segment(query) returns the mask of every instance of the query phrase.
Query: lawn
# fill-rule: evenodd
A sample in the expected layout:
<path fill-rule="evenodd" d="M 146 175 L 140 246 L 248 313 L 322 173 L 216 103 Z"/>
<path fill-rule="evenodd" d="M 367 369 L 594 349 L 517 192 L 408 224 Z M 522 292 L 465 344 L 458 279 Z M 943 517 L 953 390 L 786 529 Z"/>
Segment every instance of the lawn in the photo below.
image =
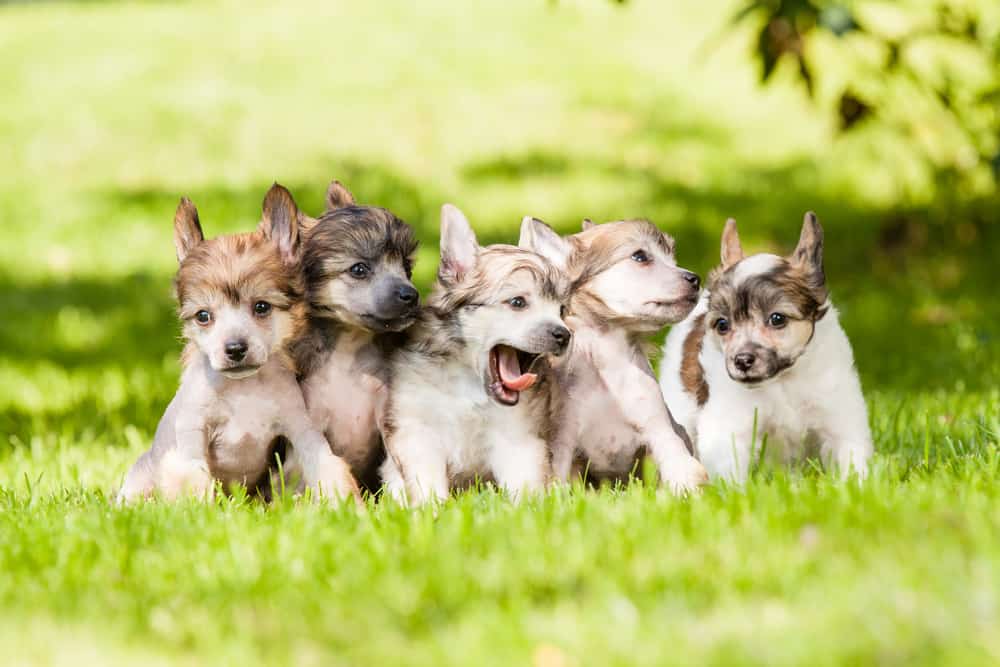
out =
<path fill-rule="evenodd" d="M 730 2 L 525 2 L 510 3 L 296 3 L 295 9 L 231 3 L 36 3 L 0 5 L 0 384 L 0 640 L 6 664 L 535 664 L 975 665 L 1000 662 L 1000 305 L 995 286 L 1000 240 L 1000 200 L 936 184 L 900 144 L 889 150 L 876 129 L 836 140 L 833 118 L 808 101 L 785 72 L 767 89 L 758 88 L 748 33 L 720 34 Z M 810 466 L 791 471 L 759 470 L 744 489 L 716 485 L 685 501 L 638 482 L 624 489 L 560 489 L 516 507 L 489 489 L 467 492 L 434 513 L 374 504 L 365 514 L 285 500 L 267 508 L 242 498 L 115 509 L 108 501 L 131 462 L 146 446 L 177 384 L 179 343 L 171 295 L 173 210 L 181 194 L 196 201 L 207 235 L 251 228 L 272 180 L 288 186 L 306 211 L 318 210 L 326 183 L 336 176 L 363 202 L 388 206 L 416 227 L 422 242 L 415 278 L 425 291 L 436 269 L 437 210 L 445 200 L 463 207 L 484 242 L 513 242 L 521 216 L 532 213 L 568 233 L 584 218 L 648 217 L 677 237 L 680 264 L 705 275 L 717 259 L 722 221 L 735 215 L 747 250 L 790 250 L 806 208 L 816 210 L 826 229 L 827 275 L 865 385 L 876 446 L 873 477 L 863 486 L 841 483 Z"/>

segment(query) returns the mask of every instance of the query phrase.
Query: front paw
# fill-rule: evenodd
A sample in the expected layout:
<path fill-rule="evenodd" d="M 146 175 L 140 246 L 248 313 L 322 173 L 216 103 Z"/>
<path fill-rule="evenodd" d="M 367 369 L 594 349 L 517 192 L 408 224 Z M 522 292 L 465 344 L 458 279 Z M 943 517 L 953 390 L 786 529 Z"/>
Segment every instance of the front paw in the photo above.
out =
<path fill-rule="evenodd" d="M 709 476 L 704 466 L 693 457 L 677 457 L 667 461 L 659 466 L 661 481 L 675 495 L 685 495 L 696 492 L 709 481 Z"/>
<path fill-rule="evenodd" d="M 319 477 L 316 485 L 318 492 L 314 497 L 318 501 L 320 497 L 326 498 L 340 502 L 351 498 L 358 507 L 365 507 L 361 494 L 360 489 L 349 468 L 341 459 L 331 459 L 320 464 Z"/>

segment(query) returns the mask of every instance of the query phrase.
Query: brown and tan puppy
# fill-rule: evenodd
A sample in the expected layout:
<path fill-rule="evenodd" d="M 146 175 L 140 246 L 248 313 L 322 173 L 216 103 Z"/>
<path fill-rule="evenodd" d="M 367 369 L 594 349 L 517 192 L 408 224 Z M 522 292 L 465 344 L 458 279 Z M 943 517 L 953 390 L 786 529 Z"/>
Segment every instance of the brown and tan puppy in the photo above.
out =
<path fill-rule="evenodd" d="M 644 347 L 647 338 L 667 325 L 682 320 L 697 303 L 699 281 L 696 275 L 676 265 L 673 240 L 646 220 L 631 220 L 596 225 L 586 220 L 583 232 L 563 238 L 538 219 L 524 218 L 519 245 L 542 254 L 565 272 L 571 285 L 569 311 L 566 320 L 575 338 L 570 354 L 555 365 L 554 424 L 550 442 L 554 478 L 566 481 L 583 471 L 592 479 L 626 479 L 642 456 L 649 454 L 657 465 L 662 482 L 677 494 L 692 491 L 708 479 L 705 470 L 692 455 L 685 431 L 675 423 L 659 389 Z"/>
<path fill-rule="evenodd" d="M 175 283 L 186 346 L 182 357 L 184 366 L 180 387 L 160 422 L 151 449 L 142 455 L 127 475 L 119 495 L 121 502 L 156 495 L 172 498 L 184 494 L 211 495 L 217 482 L 228 488 L 237 483 L 258 490 L 269 481 L 268 471 L 277 447 L 286 447 L 286 470 L 297 475 L 318 495 L 339 498 L 359 495 L 346 463 L 332 454 L 326 441 L 310 422 L 289 351 L 289 344 L 301 335 L 305 322 L 305 308 L 297 266 L 299 213 L 288 191 L 275 183 L 264 200 L 262 221 L 257 231 L 205 240 L 195 206 L 186 198 L 181 201 L 174 219 L 175 243 L 179 268 Z"/>
<path fill-rule="evenodd" d="M 385 456 L 379 429 L 389 373 L 388 358 L 400 341 L 400 333 L 414 322 L 420 298 L 410 279 L 417 243 L 412 228 L 385 208 L 357 205 L 351 193 L 336 180 L 329 185 L 326 212 L 316 220 L 306 219 L 302 265 L 309 310 L 307 331 L 293 346 L 301 377 L 301 385 L 313 423 L 325 434 L 337 455 L 344 458 L 364 487 L 373 492 L 379 488 L 378 468 Z"/>

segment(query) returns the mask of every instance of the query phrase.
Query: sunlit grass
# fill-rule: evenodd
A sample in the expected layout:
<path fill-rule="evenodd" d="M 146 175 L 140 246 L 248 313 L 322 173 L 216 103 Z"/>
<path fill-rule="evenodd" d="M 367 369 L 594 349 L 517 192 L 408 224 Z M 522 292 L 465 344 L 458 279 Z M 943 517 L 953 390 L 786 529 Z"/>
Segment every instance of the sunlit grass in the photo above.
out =
<path fill-rule="evenodd" d="M 988 664 L 998 662 L 1000 419 L 1000 303 L 994 294 L 998 204 L 936 189 L 906 150 L 883 150 L 871 132 L 835 142 L 829 119 L 786 80 L 759 91 L 747 35 L 733 34 L 706 47 L 732 3 L 579 3 L 316 3 L 288 8 L 218 4 L 31 3 L 0 6 L 0 176 L 0 644 L 16 664 L 221 663 L 370 664 Z M 436 271 L 437 212 L 445 200 L 463 207 L 484 242 L 513 242 L 525 213 L 574 231 L 582 218 L 648 217 L 677 237 L 679 263 L 704 275 L 717 260 L 721 221 L 735 215 L 748 251 L 791 249 L 805 209 L 816 209 L 826 229 L 827 274 L 866 388 L 877 452 L 873 477 L 865 486 L 843 485 L 808 466 L 788 472 L 764 468 L 744 490 L 717 485 L 684 502 L 640 484 L 621 490 L 560 489 L 516 508 L 487 488 L 465 494 L 435 513 L 375 505 L 364 515 L 287 500 L 267 509 L 240 499 L 116 509 L 108 502 L 132 460 L 146 447 L 177 382 L 179 343 L 171 295 L 173 210 L 181 194 L 194 198 L 209 236 L 252 228 L 266 187 L 275 179 L 290 187 L 305 211 L 317 212 L 328 179 L 344 180 L 360 201 L 388 206 L 416 227 L 422 244 L 414 278 L 425 293 Z"/>

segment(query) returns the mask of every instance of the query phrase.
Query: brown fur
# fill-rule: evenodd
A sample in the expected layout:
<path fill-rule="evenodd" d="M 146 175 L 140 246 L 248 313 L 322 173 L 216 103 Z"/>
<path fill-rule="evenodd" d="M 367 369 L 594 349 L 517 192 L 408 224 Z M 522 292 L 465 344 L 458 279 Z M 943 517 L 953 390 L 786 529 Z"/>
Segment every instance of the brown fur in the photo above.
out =
<path fill-rule="evenodd" d="M 221 296 L 234 305 L 244 303 L 249 307 L 257 300 L 267 301 L 276 309 L 287 311 L 291 315 L 292 328 L 282 347 L 283 357 L 288 367 L 294 369 L 294 363 L 290 354 L 290 346 L 303 334 L 306 321 L 306 307 L 302 297 L 303 292 L 301 279 L 297 270 L 283 261 L 278 249 L 259 231 L 218 237 L 198 243 L 183 259 L 175 279 L 175 290 L 179 305 L 178 314 L 182 321 L 189 322 L 200 309 L 209 306 Z M 182 363 L 186 366 L 196 352 L 189 343 L 182 354 Z"/>
<path fill-rule="evenodd" d="M 701 314 L 692 322 L 692 327 L 684 341 L 682 348 L 683 355 L 680 369 L 682 382 L 685 390 L 695 397 L 699 406 L 704 405 L 709 399 L 709 388 L 704 376 L 704 372 L 699 359 L 706 330 L 705 323 L 705 315 Z"/>

